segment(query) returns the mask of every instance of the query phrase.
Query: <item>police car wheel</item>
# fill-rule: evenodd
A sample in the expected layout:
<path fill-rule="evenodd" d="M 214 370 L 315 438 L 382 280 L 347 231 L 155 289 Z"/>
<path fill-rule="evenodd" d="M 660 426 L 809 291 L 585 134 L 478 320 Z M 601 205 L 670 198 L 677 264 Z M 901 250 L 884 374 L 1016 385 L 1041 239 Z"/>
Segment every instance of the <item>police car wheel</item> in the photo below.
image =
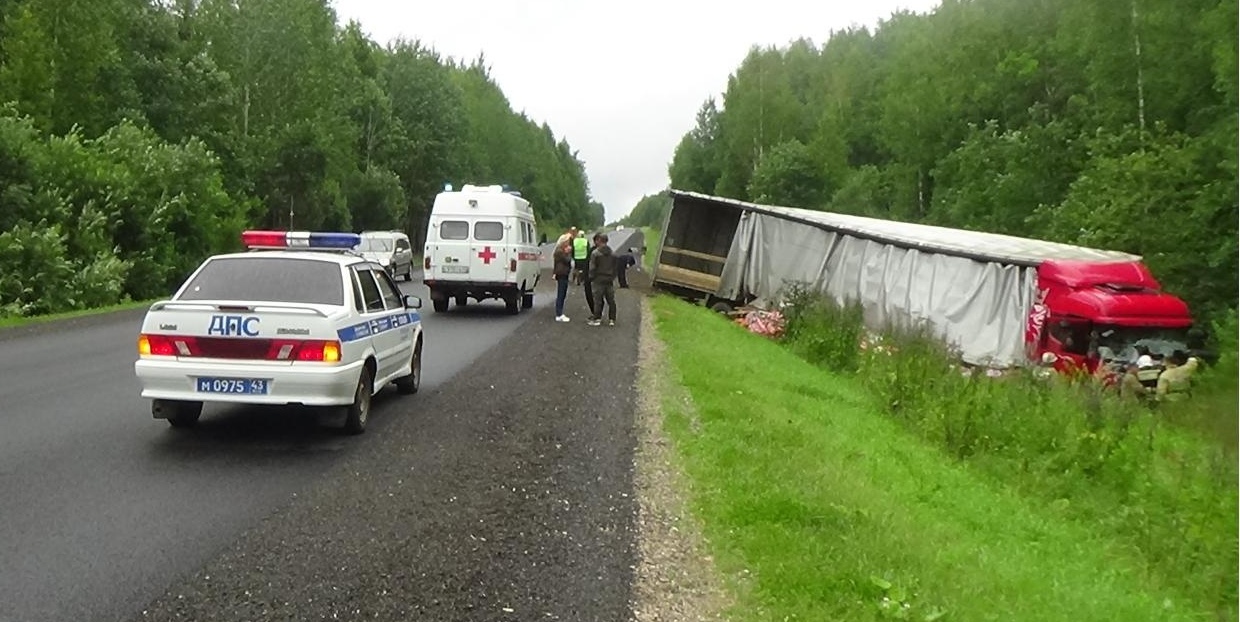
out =
<path fill-rule="evenodd" d="M 373 377 L 369 367 L 363 367 L 355 392 L 354 401 L 347 409 L 344 431 L 349 434 L 361 434 L 365 429 L 368 419 L 373 390 Z"/>
<path fill-rule="evenodd" d="M 398 392 L 402 394 L 413 394 L 417 393 L 420 387 L 422 351 L 422 342 L 419 340 L 416 344 L 412 358 L 411 371 L 410 375 L 397 379 L 395 382 Z"/>

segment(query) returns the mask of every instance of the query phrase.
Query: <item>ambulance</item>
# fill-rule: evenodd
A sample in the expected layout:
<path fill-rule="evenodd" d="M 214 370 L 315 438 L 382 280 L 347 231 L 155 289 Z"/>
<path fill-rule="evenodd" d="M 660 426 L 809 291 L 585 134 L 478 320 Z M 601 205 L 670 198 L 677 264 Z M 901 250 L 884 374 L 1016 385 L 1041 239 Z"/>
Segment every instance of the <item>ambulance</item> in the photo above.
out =
<path fill-rule="evenodd" d="M 447 188 L 436 197 L 431 212 L 424 250 L 424 281 L 436 312 L 446 312 L 451 299 L 460 308 L 471 298 L 479 302 L 490 299 L 504 300 L 508 313 L 515 314 L 534 306 L 534 291 L 541 274 L 536 220 L 530 203 L 518 193 L 497 185 L 485 186 L 465 185 L 458 191 Z"/>
<path fill-rule="evenodd" d="M 372 396 L 391 383 L 403 394 L 417 393 L 420 387 L 423 341 L 419 297 L 403 295 L 386 268 L 353 251 L 361 239 L 356 233 L 247 231 L 240 236 L 250 251 L 208 257 L 170 299 L 156 302 L 147 311 L 137 339 L 138 358 L 133 366 L 144 398 L 152 399 L 152 415 L 176 427 L 190 427 L 199 420 L 204 402 L 339 407 L 345 411 L 344 432 L 358 434 L 366 428 Z"/>

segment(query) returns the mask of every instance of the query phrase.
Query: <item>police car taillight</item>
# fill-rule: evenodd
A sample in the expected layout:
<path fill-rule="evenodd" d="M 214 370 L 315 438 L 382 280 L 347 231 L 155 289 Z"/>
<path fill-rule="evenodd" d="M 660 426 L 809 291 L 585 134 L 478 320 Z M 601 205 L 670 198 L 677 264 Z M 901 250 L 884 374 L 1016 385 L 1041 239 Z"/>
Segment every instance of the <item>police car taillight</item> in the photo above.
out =
<path fill-rule="evenodd" d="M 177 348 L 171 337 L 164 335 L 153 335 L 141 334 L 138 339 L 138 351 L 141 356 L 177 356 Z"/>
<path fill-rule="evenodd" d="M 256 230 L 248 230 L 241 234 L 243 244 L 250 249 L 266 248 L 305 249 L 351 249 L 357 247 L 361 241 L 361 236 L 355 233 L 343 232 L 276 231 Z"/>
<path fill-rule="evenodd" d="M 337 341 L 301 341 L 294 347 L 296 360 L 306 361 L 339 362 L 341 353 L 340 350 L 340 343 Z"/>
<path fill-rule="evenodd" d="M 140 356 L 174 356 L 194 358 L 212 358 L 242 360 L 305 361 L 327 362 L 332 363 L 341 361 L 341 346 L 338 340 L 297 340 L 176 336 L 152 334 L 142 334 L 137 342 Z"/>

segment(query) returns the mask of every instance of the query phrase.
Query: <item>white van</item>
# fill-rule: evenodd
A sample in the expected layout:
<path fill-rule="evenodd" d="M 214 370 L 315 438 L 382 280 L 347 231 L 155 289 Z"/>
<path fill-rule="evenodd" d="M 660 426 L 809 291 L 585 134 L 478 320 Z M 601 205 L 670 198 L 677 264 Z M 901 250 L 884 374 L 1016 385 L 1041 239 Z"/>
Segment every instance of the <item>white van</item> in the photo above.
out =
<path fill-rule="evenodd" d="M 449 299 L 455 299 L 456 306 L 464 306 L 470 297 L 478 301 L 490 299 L 504 299 L 511 314 L 534 305 L 534 291 L 541 274 L 536 222 L 530 203 L 517 193 L 497 185 L 483 186 L 465 185 L 458 191 L 447 190 L 437 195 L 431 211 L 424 252 L 424 283 L 428 286 L 434 310 L 441 313 L 447 310 Z"/>

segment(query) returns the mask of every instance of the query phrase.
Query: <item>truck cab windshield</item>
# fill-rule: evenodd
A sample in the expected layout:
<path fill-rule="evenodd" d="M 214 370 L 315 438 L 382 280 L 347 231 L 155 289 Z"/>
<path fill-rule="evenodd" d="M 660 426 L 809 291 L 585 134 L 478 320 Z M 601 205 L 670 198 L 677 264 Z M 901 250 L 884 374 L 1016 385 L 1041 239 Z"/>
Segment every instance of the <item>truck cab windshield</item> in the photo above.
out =
<path fill-rule="evenodd" d="M 1096 326 L 1098 337 L 1098 353 L 1100 358 L 1121 361 L 1135 361 L 1138 357 L 1137 346 L 1144 346 L 1153 355 L 1167 357 L 1177 350 L 1185 351 L 1189 350 L 1187 329 L 1180 329 L 1148 327 L 1112 326 Z"/>

